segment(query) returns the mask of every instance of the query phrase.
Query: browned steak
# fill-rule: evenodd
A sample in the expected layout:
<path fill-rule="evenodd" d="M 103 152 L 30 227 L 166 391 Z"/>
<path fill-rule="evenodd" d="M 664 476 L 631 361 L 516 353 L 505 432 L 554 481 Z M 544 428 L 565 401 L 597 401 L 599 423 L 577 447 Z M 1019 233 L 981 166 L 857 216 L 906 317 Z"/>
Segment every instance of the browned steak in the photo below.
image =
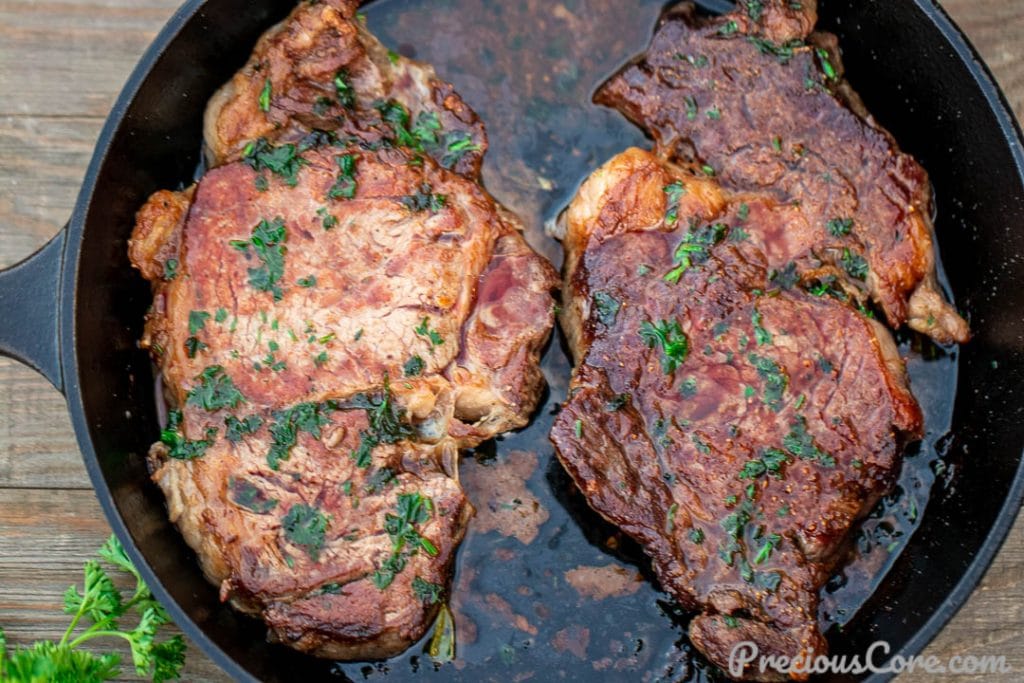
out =
<path fill-rule="evenodd" d="M 796 657 L 827 650 L 817 621 L 818 593 L 835 566 L 852 525 L 886 492 L 899 468 L 902 444 L 919 436 L 922 416 L 906 384 L 904 367 L 887 329 L 843 303 L 806 293 L 793 282 L 774 278 L 768 252 L 786 229 L 794 211 L 770 196 L 729 196 L 711 179 L 692 176 L 646 152 L 632 149 L 613 159 L 588 179 L 570 207 L 562 239 L 566 254 L 563 325 L 577 362 L 566 403 L 550 434 L 560 459 L 596 511 L 642 543 L 664 588 L 686 607 L 701 611 L 690 627 L 691 640 L 713 662 L 725 668 L 733 645 L 748 639 L 763 652 Z"/>
<path fill-rule="evenodd" d="M 484 125 L 449 84 L 439 79 L 431 66 L 408 59 L 386 49 L 367 29 L 357 12 L 358 0 L 322 0 L 300 3 L 290 17 L 263 35 L 247 65 L 212 98 L 207 108 L 205 134 L 207 150 L 214 165 L 240 158 L 249 144 L 261 137 L 277 144 L 299 141 L 312 130 L 332 130 L 373 144 L 383 139 L 420 148 L 443 166 L 471 178 L 478 175 L 487 143 Z"/>
<path fill-rule="evenodd" d="M 323 657 L 372 660 L 397 654 L 424 634 L 446 593 L 454 557 L 472 510 L 457 480 L 458 450 L 526 424 L 543 388 L 538 356 L 553 327 L 553 268 L 525 245 L 517 221 L 483 190 L 476 177 L 484 136 L 471 111 L 458 108 L 477 142 L 455 149 L 455 161 L 435 151 L 459 129 L 428 98 L 396 100 L 407 90 L 448 93 L 442 101 L 459 103 L 448 86 L 431 77 L 412 83 L 407 77 L 431 73 L 398 60 L 401 84 L 370 72 L 359 46 L 376 44 L 353 18 L 355 2 L 303 3 L 290 20 L 263 39 L 252 64 L 232 82 L 233 96 L 207 124 L 219 164 L 186 192 L 156 192 L 139 212 L 130 245 L 131 261 L 153 285 L 154 299 L 143 342 L 159 365 L 172 418 L 149 456 L 154 480 L 167 496 L 169 512 L 224 600 L 267 621 L 272 639 Z M 289 115 L 322 77 L 330 89 L 340 64 L 347 65 L 355 103 L 338 116 L 310 121 Z M 288 64 L 312 80 L 265 97 L 251 88 L 257 63 L 273 72 L 272 85 Z M 380 110 L 361 106 L 369 96 L 381 98 Z M 278 56 L 275 51 L 284 37 L 297 41 Z M 339 63 L 334 50 L 357 55 Z"/>
<path fill-rule="evenodd" d="M 880 306 L 892 327 L 906 324 L 942 343 L 967 341 L 968 325 L 944 299 L 936 283 L 930 187 L 926 172 L 873 120 L 844 78 L 837 42 L 831 33 L 811 33 L 816 19 L 816 1 L 766 0 L 741 4 L 737 12 L 714 18 L 700 17 L 691 2 L 678 5 L 663 18 L 648 50 L 601 87 L 595 101 L 618 109 L 654 136 L 661 155 L 692 164 L 731 190 L 763 192 L 801 209 L 786 228 L 794 267 L 800 278 L 862 302 L 868 295 Z"/>

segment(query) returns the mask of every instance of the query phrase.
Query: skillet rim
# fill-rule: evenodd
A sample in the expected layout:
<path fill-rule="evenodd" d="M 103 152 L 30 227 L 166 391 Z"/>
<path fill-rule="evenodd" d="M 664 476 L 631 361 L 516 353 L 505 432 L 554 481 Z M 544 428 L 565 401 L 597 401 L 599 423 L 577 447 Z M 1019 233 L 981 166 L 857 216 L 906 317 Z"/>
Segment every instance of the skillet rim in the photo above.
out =
<path fill-rule="evenodd" d="M 156 63 L 172 45 L 182 30 L 203 8 L 209 0 L 187 0 L 170 18 L 136 64 L 115 102 L 98 138 L 69 222 L 57 237 L 64 233 L 63 258 L 58 307 L 60 354 L 65 396 L 82 457 L 105 517 L 155 596 L 166 608 L 181 631 L 234 680 L 258 682 L 256 678 L 207 635 L 170 594 L 134 541 L 120 512 L 115 505 L 110 487 L 100 467 L 90 434 L 79 379 L 78 351 L 75 334 L 80 256 L 86 221 L 100 174 L 113 141 L 117 138 L 127 113 Z M 974 592 L 1004 542 L 1024 499 L 1024 459 L 1022 455 L 1007 496 L 975 557 L 952 589 L 921 628 L 891 657 L 917 655 L 931 642 Z M 1000 136 L 1009 149 L 1019 177 L 1024 185 L 1024 137 L 1006 99 L 987 66 L 967 37 L 935 0 L 913 0 L 915 6 L 936 28 L 965 67 L 999 124 Z M 871 683 L 883 683 L 894 677 L 895 673 L 877 673 L 866 679 Z"/>

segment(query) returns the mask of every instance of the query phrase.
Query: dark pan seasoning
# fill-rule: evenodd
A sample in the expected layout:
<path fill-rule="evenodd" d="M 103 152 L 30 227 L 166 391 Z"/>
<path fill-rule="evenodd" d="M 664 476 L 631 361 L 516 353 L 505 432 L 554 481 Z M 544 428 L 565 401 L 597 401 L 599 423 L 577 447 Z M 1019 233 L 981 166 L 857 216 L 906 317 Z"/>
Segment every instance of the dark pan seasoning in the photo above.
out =
<path fill-rule="evenodd" d="M 713 680 L 717 677 L 684 637 L 690 617 L 654 585 L 647 559 L 634 543 L 591 511 L 553 455 L 547 434 L 565 394 L 570 367 L 563 338 L 551 343 L 542 363 L 551 388 L 540 411 L 528 428 L 483 446 L 463 459 L 460 478 L 479 511 L 459 552 L 451 602 L 456 619 L 456 662 L 439 667 L 429 656 L 431 635 L 399 657 L 380 663 L 338 663 L 336 671 L 356 679 L 417 680 L 427 678 L 466 680 Z M 366 8 L 369 25 L 387 46 L 434 65 L 486 122 L 491 143 L 483 174 L 490 192 L 524 218 L 530 243 L 558 264 L 562 249 L 542 233 L 542 226 L 553 223 L 575 193 L 580 182 L 605 160 L 630 146 L 650 146 L 642 133 L 617 113 L 590 103 L 595 88 L 628 58 L 644 50 L 663 7 L 661 2 L 616 3 L 599 0 L 561 2 L 484 3 L 477 0 L 381 0 Z M 855 621 L 857 610 L 875 593 L 923 517 L 933 488 L 944 486 L 951 474 L 944 461 L 956 387 L 957 351 L 914 333 L 897 334 L 901 355 L 906 357 L 911 386 L 924 414 L 924 438 L 906 451 L 903 469 L 891 494 L 880 501 L 855 534 L 856 558 L 830 580 L 822 594 L 821 620 L 835 625 L 828 637 Z M 858 73 L 846 74 L 856 88 Z"/>

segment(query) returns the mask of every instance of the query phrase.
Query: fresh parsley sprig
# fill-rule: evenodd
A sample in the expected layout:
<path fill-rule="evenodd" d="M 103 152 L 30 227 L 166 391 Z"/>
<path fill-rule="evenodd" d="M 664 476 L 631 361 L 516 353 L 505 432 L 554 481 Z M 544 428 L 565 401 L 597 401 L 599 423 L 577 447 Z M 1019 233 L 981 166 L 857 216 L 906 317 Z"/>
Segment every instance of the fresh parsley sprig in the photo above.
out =
<path fill-rule="evenodd" d="M 160 627 L 171 622 L 170 617 L 153 596 L 116 537 L 111 536 L 97 553 L 104 561 L 135 578 L 135 590 L 127 597 L 116 587 L 110 575 L 96 559 L 85 563 L 82 590 L 73 585 L 64 593 L 64 612 L 73 617 L 60 641 L 45 641 L 7 651 L 4 635 L 0 629 L 0 680 L 16 683 L 63 682 L 87 683 L 112 680 L 121 674 L 120 656 L 116 654 L 95 654 L 78 648 L 97 638 L 121 638 L 128 642 L 136 672 L 157 682 L 179 678 L 185 657 L 186 644 L 179 634 L 158 643 L 157 637 Z M 122 626 L 122 620 L 133 613 L 140 617 L 133 629 Z"/>

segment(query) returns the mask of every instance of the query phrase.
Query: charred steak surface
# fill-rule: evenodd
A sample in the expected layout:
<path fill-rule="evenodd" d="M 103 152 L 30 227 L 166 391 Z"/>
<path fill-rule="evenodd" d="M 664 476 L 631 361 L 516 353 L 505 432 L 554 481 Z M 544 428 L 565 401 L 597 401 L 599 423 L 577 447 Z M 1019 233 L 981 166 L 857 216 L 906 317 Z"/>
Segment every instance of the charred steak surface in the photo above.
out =
<path fill-rule="evenodd" d="M 679 4 L 664 17 L 647 51 L 602 86 L 594 99 L 620 111 L 654 136 L 660 154 L 687 163 L 716 178 L 727 190 L 763 192 L 800 207 L 785 230 L 799 278 L 833 289 L 838 296 L 874 300 L 894 328 L 906 324 L 941 343 L 964 342 L 970 337 L 967 324 L 944 298 L 936 282 L 930 186 L 926 171 L 911 157 L 901 151 L 890 134 L 876 123 L 845 79 L 835 35 L 813 31 L 817 17 L 815 1 L 740 3 L 738 11 L 714 18 L 700 16 L 692 3 Z"/>
<path fill-rule="evenodd" d="M 476 178 L 486 139 L 477 118 L 428 67 L 388 55 L 355 17 L 356 2 L 303 3 L 289 19 L 262 38 L 251 61 L 209 105 L 206 138 L 215 167 L 187 192 L 156 192 L 139 212 L 130 244 L 130 258 L 154 289 L 143 342 L 159 365 L 172 416 L 150 456 L 152 476 L 167 497 L 169 513 L 224 600 L 266 621 L 272 639 L 319 656 L 350 659 L 384 658 L 399 653 L 425 633 L 447 591 L 454 555 L 473 510 L 457 481 L 458 451 L 528 422 L 543 387 L 538 355 L 553 326 L 554 271 L 523 240 L 516 220 L 484 191 Z"/>
<path fill-rule="evenodd" d="M 841 558 L 847 533 L 889 487 L 899 468 L 902 443 L 920 436 L 922 415 L 906 384 L 905 370 L 888 330 L 843 302 L 803 291 L 795 280 L 776 277 L 787 246 L 775 244 L 791 222 L 794 209 L 767 195 L 728 195 L 712 180 L 690 174 L 641 150 L 632 149 L 613 159 L 588 179 L 571 205 L 562 239 L 566 254 L 563 322 L 576 362 L 568 399 L 551 432 L 557 454 L 594 509 L 643 544 L 661 583 L 683 606 L 701 611 L 689 628 L 692 642 L 717 665 L 726 668 L 734 644 L 753 640 L 763 653 L 796 657 L 827 651 L 817 620 L 818 593 Z"/>

